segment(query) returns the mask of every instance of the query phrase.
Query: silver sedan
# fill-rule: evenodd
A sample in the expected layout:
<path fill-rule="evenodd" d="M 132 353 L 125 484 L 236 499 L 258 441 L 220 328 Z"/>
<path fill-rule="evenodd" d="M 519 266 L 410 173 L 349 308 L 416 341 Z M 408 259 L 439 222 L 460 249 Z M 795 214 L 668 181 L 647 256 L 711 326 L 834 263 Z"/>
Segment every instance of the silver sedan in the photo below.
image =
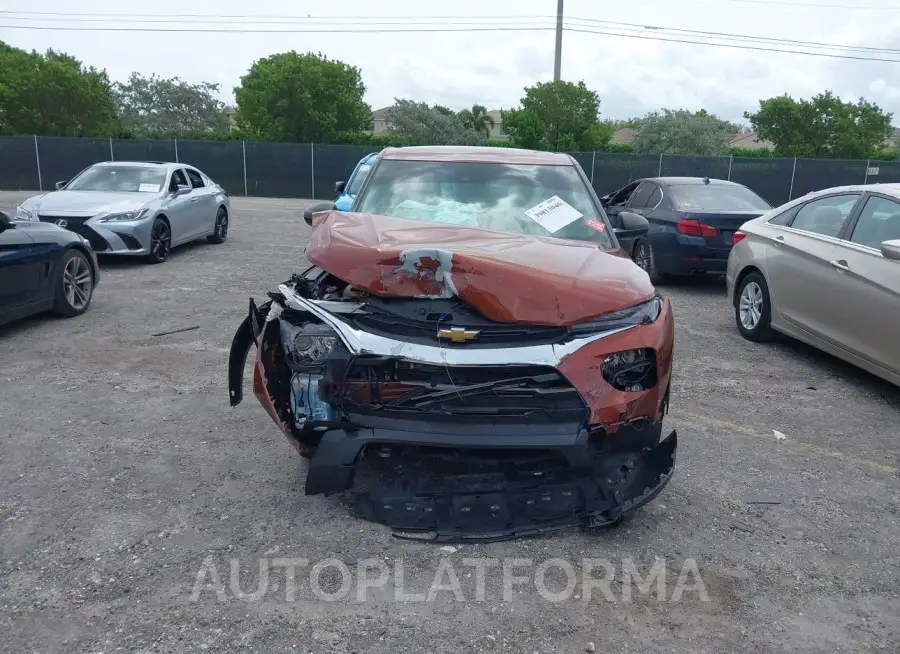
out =
<path fill-rule="evenodd" d="M 769 339 L 776 330 L 829 353 L 900 386 L 900 207 L 900 183 L 831 188 L 804 196 L 744 224 L 735 235 L 726 275 L 728 294 L 733 304 L 737 328 L 746 339 L 757 341 Z"/>
<path fill-rule="evenodd" d="M 152 162 L 105 162 L 92 165 L 70 180 L 57 182 L 57 190 L 28 199 L 17 208 L 15 219 L 55 223 L 77 233 L 89 240 L 95 251 L 101 254 L 143 256 L 153 263 L 164 262 L 173 247 L 204 237 L 211 243 L 224 243 L 229 229 L 230 201 L 225 190 L 196 168 L 176 163 Z"/>

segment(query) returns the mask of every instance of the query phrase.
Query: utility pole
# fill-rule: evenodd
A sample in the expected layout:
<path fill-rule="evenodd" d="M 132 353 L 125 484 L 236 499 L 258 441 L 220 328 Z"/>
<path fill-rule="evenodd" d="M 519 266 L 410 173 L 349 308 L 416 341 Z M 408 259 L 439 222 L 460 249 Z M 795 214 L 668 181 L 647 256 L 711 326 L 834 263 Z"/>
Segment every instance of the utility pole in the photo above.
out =
<path fill-rule="evenodd" d="M 556 36 L 555 43 L 554 79 L 554 81 L 559 81 L 561 78 L 561 64 L 563 24 L 563 0 L 557 0 Z"/>

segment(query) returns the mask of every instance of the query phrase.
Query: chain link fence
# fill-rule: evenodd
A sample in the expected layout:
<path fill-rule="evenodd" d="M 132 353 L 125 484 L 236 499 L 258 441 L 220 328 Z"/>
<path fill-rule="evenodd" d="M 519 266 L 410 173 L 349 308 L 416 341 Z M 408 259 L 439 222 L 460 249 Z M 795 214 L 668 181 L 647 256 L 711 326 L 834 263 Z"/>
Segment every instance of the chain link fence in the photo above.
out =
<path fill-rule="evenodd" d="M 56 182 L 70 178 L 93 163 L 112 160 L 169 161 L 181 162 L 197 167 L 234 195 L 297 198 L 332 199 L 335 181 L 345 180 L 360 159 L 374 150 L 368 146 L 232 141 L 140 140 L 58 137 L 0 136 L 0 190 L 52 190 Z M 812 191 L 843 185 L 900 181 L 900 162 L 856 160 L 655 155 L 601 152 L 572 152 L 573 156 L 582 167 L 599 195 L 605 195 L 636 179 L 660 176 L 705 176 L 734 181 L 748 186 L 776 206 Z"/>

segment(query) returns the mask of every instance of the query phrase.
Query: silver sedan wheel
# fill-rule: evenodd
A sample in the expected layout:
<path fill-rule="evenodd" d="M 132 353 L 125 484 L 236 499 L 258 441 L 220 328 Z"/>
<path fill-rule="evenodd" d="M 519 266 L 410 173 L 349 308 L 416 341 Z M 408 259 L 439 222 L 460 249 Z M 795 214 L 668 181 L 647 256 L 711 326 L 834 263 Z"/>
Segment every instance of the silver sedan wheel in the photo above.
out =
<path fill-rule="evenodd" d="M 63 272 L 63 284 L 66 300 L 72 308 L 79 311 L 86 307 L 91 298 L 93 279 L 91 270 L 87 261 L 82 256 L 75 256 L 68 261 Z"/>
<path fill-rule="evenodd" d="M 757 282 L 750 281 L 743 289 L 739 301 L 739 316 L 741 324 L 746 330 L 751 331 L 757 327 L 761 320 L 763 307 L 763 293 L 761 288 Z"/>

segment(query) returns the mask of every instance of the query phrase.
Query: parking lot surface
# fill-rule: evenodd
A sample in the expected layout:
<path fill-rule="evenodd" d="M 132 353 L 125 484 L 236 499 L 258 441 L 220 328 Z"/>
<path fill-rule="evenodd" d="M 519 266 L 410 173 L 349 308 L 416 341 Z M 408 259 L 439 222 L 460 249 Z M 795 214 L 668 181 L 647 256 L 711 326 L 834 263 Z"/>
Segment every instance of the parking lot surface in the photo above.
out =
<path fill-rule="evenodd" d="M 672 299 L 677 323 L 675 378 L 668 426 L 678 429 L 680 447 L 674 480 L 656 500 L 619 529 L 587 533 L 575 529 L 539 539 L 444 548 L 397 540 L 383 527 L 352 518 L 345 497 L 303 496 L 304 464 L 251 395 L 234 410 L 228 406 L 226 371 L 230 341 L 251 296 L 260 298 L 304 264 L 304 201 L 236 198 L 227 243 L 217 246 L 202 242 L 176 251 L 159 267 L 128 260 L 101 261 L 102 278 L 89 313 L 77 319 L 34 318 L 0 328 L 0 412 L 4 433 L 0 464 L 0 649 L 17 652 L 214 651 L 394 652 L 461 651 L 569 652 L 596 651 L 816 651 L 897 649 L 900 638 L 900 390 L 795 342 L 756 345 L 740 339 L 720 280 L 695 280 L 662 288 Z M 479 557 L 499 560 L 528 559 L 523 576 L 549 559 L 562 558 L 579 570 L 584 558 L 604 559 L 617 569 L 609 598 L 596 590 L 588 600 L 580 584 L 560 602 L 549 601 L 531 581 L 504 592 L 499 568 L 486 567 L 486 593 L 476 597 L 477 574 L 462 560 Z M 322 587 L 338 599 L 325 602 L 310 589 L 309 572 L 297 567 L 297 591 L 289 601 L 283 559 L 336 560 L 351 571 L 353 592 L 341 594 L 336 567 L 321 576 Z M 619 576 L 628 558 L 646 576 L 658 558 L 665 560 L 668 590 L 661 598 L 634 591 L 630 599 Z M 458 574 L 461 594 L 445 590 L 425 602 L 396 596 L 397 569 L 402 566 L 405 594 L 426 593 L 443 563 Z M 356 590 L 365 560 L 385 561 L 392 581 L 361 602 Z M 688 559 L 695 561 L 709 600 L 690 590 L 675 598 L 672 591 Z M 566 583 L 558 567 L 547 574 L 546 586 L 557 593 Z M 26 194 L 1 193 L 0 209 L 11 210 Z M 156 338 L 151 334 L 188 327 L 198 329 Z"/>

